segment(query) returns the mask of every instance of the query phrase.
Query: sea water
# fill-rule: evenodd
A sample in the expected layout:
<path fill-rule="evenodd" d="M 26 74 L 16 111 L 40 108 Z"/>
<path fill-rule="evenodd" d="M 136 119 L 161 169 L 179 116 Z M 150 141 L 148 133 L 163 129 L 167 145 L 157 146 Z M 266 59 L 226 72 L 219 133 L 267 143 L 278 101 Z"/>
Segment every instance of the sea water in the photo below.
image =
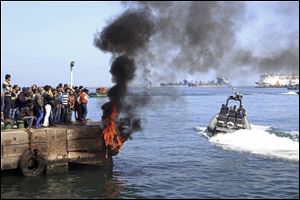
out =
<path fill-rule="evenodd" d="M 127 141 L 122 147 L 119 154 L 114 157 L 114 167 L 110 170 L 92 169 L 82 169 L 70 171 L 69 174 L 35 177 L 6 176 L 1 178 L 1 198 L 8 198 L 299 198 L 299 95 L 284 88 L 267 88 L 239 87 L 234 89 L 228 88 L 150 88 L 145 91 L 141 89 L 130 89 L 130 96 L 141 95 L 149 99 L 149 103 L 138 111 L 143 123 L 143 131 L 135 133 L 132 140 Z M 228 134 L 221 134 L 211 138 L 206 136 L 206 127 L 210 120 L 219 110 L 229 95 L 234 95 L 235 90 L 243 95 L 243 104 L 251 124 L 252 130 L 241 130 Z M 90 98 L 88 106 L 88 118 L 95 121 L 100 121 L 102 113 L 100 107 L 108 100 L 107 98 Z"/>

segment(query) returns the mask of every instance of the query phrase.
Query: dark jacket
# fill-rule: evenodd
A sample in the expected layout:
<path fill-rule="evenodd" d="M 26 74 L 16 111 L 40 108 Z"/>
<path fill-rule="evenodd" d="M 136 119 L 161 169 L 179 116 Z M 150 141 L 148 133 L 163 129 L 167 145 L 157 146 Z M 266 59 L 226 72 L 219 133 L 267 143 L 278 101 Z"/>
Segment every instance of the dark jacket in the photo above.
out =
<path fill-rule="evenodd" d="M 32 116 L 34 115 L 33 111 L 33 107 L 31 106 L 27 106 L 27 105 L 23 107 L 20 109 L 19 116 L 20 120 L 21 119 L 26 116 Z"/>
<path fill-rule="evenodd" d="M 34 106 L 39 110 L 43 109 L 44 104 L 43 97 L 40 93 L 36 93 L 34 101 Z"/>
<path fill-rule="evenodd" d="M 21 92 L 17 97 L 16 101 L 15 102 L 17 108 L 21 109 L 26 103 L 26 97 L 24 92 Z"/>
<path fill-rule="evenodd" d="M 44 105 L 50 104 L 53 108 L 54 106 L 54 98 L 50 96 L 46 91 L 43 95 L 44 101 Z"/>

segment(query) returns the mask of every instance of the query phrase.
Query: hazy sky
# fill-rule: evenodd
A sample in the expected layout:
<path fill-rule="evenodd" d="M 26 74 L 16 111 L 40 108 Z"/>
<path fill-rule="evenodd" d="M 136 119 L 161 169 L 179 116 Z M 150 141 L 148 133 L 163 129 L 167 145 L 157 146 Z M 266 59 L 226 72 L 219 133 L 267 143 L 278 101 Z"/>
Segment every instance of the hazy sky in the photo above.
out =
<path fill-rule="evenodd" d="M 101 31 L 104 26 L 110 21 L 122 13 L 125 9 L 120 2 L 6 2 L 1 1 L 1 83 L 6 73 L 11 73 L 13 83 L 23 86 L 28 86 L 34 83 L 41 85 L 49 84 L 55 86 L 59 83 L 69 83 L 70 78 L 69 71 L 69 67 L 70 61 L 75 60 L 74 75 L 74 85 L 95 86 L 111 86 L 111 76 L 109 72 L 111 54 L 102 52 L 93 45 L 94 35 L 97 31 Z M 264 48 L 267 46 L 271 47 L 274 40 L 281 41 L 282 46 L 286 45 L 284 37 L 288 37 L 291 31 L 298 30 L 298 39 L 299 37 L 299 2 L 294 2 L 295 8 L 291 14 L 291 19 L 287 13 L 284 14 L 276 12 L 281 3 L 251 2 L 247 4 L 246 17 L 247 25 L 243 27 L 237 35 L 237 39 L 241 46 L 251 47 L 254 53 L 261 54 L 265 54 L 272 53 L 272 48 Z M 257 71 L 252 74 L 248 74 L 246 78 L 242 77 L 233 80 L 233 83 L 244 85 L 253 85 L 259 74 Z M 214 71 L 207 74 L 199 73 L 196 78 L 189 75 L 181 79 L 187 78 L 199 80 L 202 79 L 211 79 L 215 75 Z M 269 35 L 271 29 L 275 34 Z"/>
<path fill-rule="evenodd" d="M 33 83 L 40 85 L 50 84 L 54 86 L 61 82 L 64 83 L 69 83 L 70 78 L 69 67 L 70 61 L 75 60 L 75 65 L 73 75 L 73 79 L 74 85 L 97 86 L 110 85 L 111 76 L 109 70 L 110 54 L 104 54 L 93 45 L 94 32 L 100 31 L 107 21 L 122 11 L 122 5 L 118 2 L 3 2 L 1 0 L 1 80 L 2 82 L 6 73 L 11 73 L 13 82 L 22 85 L 30 85 Z"/>

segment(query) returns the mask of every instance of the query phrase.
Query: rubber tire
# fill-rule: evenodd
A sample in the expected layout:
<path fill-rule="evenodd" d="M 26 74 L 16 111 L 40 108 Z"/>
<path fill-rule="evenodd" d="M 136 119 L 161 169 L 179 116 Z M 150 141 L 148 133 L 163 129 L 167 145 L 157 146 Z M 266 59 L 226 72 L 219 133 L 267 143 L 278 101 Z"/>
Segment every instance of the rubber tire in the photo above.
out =
<path fill-rule="evenodd" d="M 119 150 L 112 150 L 111 148 L 108 148 L 107 152 L 108 150 L 108 155 L 111 156 L 116 156 L 119 152 Z"/>
<path fill-rule="evenodd" d="M 45 173 L 47 164 L 46 165 L 46 160 L 43 154 L 42 154 L 38 151 L 37 155 L 35 156 L 31 155 L 29 149 L 26 149 L 20 157 L 18 164 L 18 166 L 21 172 L 24 176 L 39 176 Z"/>

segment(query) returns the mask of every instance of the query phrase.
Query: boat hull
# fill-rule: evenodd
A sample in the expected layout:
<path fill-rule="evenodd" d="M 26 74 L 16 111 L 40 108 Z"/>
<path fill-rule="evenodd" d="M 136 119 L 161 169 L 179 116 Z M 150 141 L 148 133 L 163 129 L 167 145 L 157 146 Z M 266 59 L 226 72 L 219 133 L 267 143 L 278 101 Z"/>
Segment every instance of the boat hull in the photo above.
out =
<path fill-rule="evenodd" d="M 107 97 L 107 93 L 105 94 L 94 93 L 90 93 L 89 96 L 90 97 Z"/>
<path fill-rule="evenodd" d="M 226 134 L 227 133 L 231 133 L 241 129 L 245 129 L 250 130 L 251 128 L 250 123 L 247 117 L 248 116 L 245 116 L 239 120 L 239 123 L 235 118 L 235 122 L 234 120 L 223 121 L 219 120 L 219 114 L 216 114 L 212 119 L 208 125 L 207 127 L 208 133 L 209 136 L 211 137 L 216 135 L 220 133 Z"/>

